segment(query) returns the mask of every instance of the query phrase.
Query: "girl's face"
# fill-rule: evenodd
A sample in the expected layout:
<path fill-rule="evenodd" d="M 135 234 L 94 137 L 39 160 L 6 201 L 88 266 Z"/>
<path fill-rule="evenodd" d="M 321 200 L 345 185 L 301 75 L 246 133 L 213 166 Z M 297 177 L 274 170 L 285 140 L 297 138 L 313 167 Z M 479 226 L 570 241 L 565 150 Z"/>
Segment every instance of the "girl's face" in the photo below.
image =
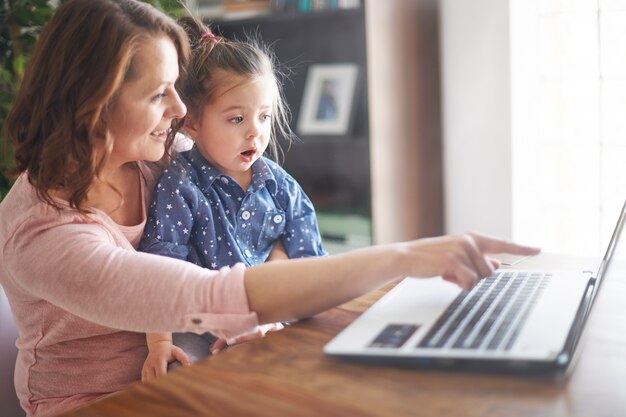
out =
<path fill-rule="evenodd" d="M 221 85 L 216 91 L 212 99 L 200 110 L 199 115 L 189 115 L 186 121 L 186 131 L 194 140 L 199 150 L 208 161 L 223 173 L 233 178 L 243 187 L 250 182 L 252 164 L 261 157 L 269 144 L 272 122 L 272 113 L 277 97 L 277 87 L 273 76 L 269 75 L 252 79 L 236 75 L 225 75 L 218 81 Z"/>
<path fill-rule="evenodd" d="M 113 148 L 109 159 L 110 163 L 119 165 L 127 162 L 143 160 L 154 161 L 159 160 L 164 154 L 167 135 L 173 120 L 184 116 L 187 108 L 181 101 L 174 87 L 179 72 L 177 51 L 172 41 L 167 36 L 157 38 L 147 38 L 133 59 L 133 70 L 134 76 L 124 82 L 113 100 L 107 119 L 107 125 L 113 138 Z"/>

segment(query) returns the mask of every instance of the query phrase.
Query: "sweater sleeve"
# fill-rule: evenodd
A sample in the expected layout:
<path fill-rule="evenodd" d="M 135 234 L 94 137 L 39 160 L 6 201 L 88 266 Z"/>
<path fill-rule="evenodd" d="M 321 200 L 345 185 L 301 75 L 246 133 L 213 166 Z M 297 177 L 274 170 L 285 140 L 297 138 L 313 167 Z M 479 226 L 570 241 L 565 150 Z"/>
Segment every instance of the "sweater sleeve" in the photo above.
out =
<path fill-rule="evenodd" d="M 97 223 L 57 222 L 53 224 L 43 216 L 32 216 L 19 226 L 4 247 L 6 270 L 11 272 L 11 278 L 27 298 L 45 300 L 79 317 L 107 327 L 137 332 L 182 331 L 201 333 L 208 331 L 228 340 L 255 330 L 258 323 L 256 313 L 250 311 L 244 284 L 244 268 L 242 264 L 216 271 L 208 270 L 187 262 L 151 254 L 140 253 L 131 248 L 120 247 L 107 227 Z"/>

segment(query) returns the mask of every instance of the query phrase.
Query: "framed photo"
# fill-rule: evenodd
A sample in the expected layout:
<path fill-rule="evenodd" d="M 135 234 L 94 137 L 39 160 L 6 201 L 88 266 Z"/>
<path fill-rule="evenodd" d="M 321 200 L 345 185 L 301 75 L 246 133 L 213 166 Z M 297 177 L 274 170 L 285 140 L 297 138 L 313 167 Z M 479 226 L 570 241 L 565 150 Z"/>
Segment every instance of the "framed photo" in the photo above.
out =
<path fill-rule="evenodd" d="M 303 135 L 346 135 L 349 131 L 353 113 L 355 90 L 358 73 L 358 65 L 351 63 L 344 64 L 316 64 L 309 67 L 308 73 L 303 93 L 301 106 L 298 118 L 297 133 Z"/>

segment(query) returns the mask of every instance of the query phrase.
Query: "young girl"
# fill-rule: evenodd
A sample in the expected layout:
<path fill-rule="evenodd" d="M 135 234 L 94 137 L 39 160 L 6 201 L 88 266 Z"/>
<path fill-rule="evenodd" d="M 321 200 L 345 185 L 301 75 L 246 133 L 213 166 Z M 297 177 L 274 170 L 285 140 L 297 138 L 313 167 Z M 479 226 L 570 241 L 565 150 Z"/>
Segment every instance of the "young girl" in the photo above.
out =
<path fill-rule="evenodd" d="M 278 151 L 277 136 L 291 137 L 286 108 L 272 55 L 265 49 L 254 42 L 229 41 L 214 35 L 205 26 L 191 18 L 184 18 L 179 21 L 189 36 L 192 47 L 191 61 L 184 82 L 179 87 L 183 101 L 189 107 L 184 122 L 184 132 L 195 141 L 193 149 L 183 153 L 166 169 L 158 182 L 150 208 L 145 232 L 139 250 L 186 260 L 207 268 L 216 269 L 241 262 L 247 265 L 259 264 L 271 259 L 296 258 L 325 255 L 312 203 L 296 181 L 274 162 L 263 156 L 269 146 L 269 154 L 276 158 Z M 168 333 L 147 334 L 149 352 L 142 375 L 145 381 L 165 373 L 168 362 L 175 360 L 186 364 L 208 354 L 214 337 L 210 335 L 182 334 L 172 335 Z"/>

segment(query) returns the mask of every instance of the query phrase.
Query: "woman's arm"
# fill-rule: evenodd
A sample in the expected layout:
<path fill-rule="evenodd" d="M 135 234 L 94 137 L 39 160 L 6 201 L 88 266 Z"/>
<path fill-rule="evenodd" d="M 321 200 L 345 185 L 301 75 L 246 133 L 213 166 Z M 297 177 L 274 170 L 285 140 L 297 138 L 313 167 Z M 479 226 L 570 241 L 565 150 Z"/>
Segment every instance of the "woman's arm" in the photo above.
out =
<path fill-rule="evenodd" d="M 286 321 L 310 316 L 374 289 L 395 278 L 406 276 L 426 277 L 439 275 L 466 288 L 472 286 L 478 278 L 488 276 L 495 265 L 483 254 L 503 252 L 524 255 L 536 254 L 538 250 L 475 235 L 444 237 L 367 248 L 340 255 L 271 262 L 244 269 L 242 263 L 216 272 L 180 260 L 122 249 L 112 242 L 112 236 L 102 225 L 70 223 L 51 226 L 59 221 L 41 217 L 30 219 L 19 227 L 3 247 L 5 269 L 11 272 L 10 279 L 23 291 L 23 297 L 40 298 L 84 319 L 112 328 L 143 332 L 190 331 L 201 333 L 208 331 L 225 339 L 231 339 L 254 330 L 258 324 Z M 57 219 L 58 213 L 50 213 L 51 219 Z"/>
<path fill-rule="evenodd" d="M 248 268 L 245 273 L 245 286 L 250 309 L 256 312 L 260 323 L 287 321 L 310 316 L 345 302 L 379 287 L 394 279 L 406 276 L 425 277 L 440 276 L 465 288 L 471 288 L 479 279 L 490 275 L 500 264 L 485 254 L 506 253 L 525 255 L 536 255 L 540 250 L 474 234 L 462 235 L 423 239 L 410 242 L 369 247 L 342 254 L 319 258 L 307 258 L 267 263 Z"/>

